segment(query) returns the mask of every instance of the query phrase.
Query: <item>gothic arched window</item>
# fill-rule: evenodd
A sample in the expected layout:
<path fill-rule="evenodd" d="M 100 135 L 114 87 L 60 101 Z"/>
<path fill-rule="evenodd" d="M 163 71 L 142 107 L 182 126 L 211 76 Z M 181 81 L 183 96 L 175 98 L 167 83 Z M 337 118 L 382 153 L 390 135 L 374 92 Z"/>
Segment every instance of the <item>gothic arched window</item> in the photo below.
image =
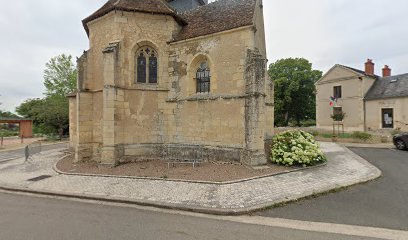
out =
<path fill-rule="evenodd" d="M 199 93 L 203 93 L 210 92 L 210 87 L 211 89 L 210 83 L 211 77 L 210 70 L 208 66 L 207 62 L 202 62 L 197 70 L 196 75 L 197 87 L 196 92 Z"/>
<path fill-rule="evenodd" d="M 136 75 L 135 73 L 137 83 L 157 83 L 158 81 L 158 62 L 157 53 L 153 48 L 146 46 L 141 48 L 137 51 L 135 59 L 136 64 L 135 69 L 136 67 Z"/>

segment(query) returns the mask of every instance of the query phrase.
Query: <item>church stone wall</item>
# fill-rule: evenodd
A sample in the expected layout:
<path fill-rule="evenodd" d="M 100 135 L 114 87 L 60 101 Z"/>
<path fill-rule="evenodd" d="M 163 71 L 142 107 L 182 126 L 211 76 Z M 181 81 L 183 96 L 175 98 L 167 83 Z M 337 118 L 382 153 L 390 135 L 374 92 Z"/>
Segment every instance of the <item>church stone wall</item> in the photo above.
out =
<path fill-rule="evenodd" d="M 78 85 L 79 89 L 76 100 L 76 124 L 77 133 L 72 142 L 76 147 L 76 161 L 96 161 L 102 164 L 116 165 L 121 161 L 135 161 L 145 159 L 200 159 L 208 161 L 239 161 L 252 165 L 258 165 L 266 162 L 264 143 L 273 133 L 273 84 L 266 76 L 266 63 L 265 54 L 256 50 L 254 27 L 247 27 L 203 37 L 172 43 L 172 35 L 180 29 L 172 17 L 140 13 L 113 12 L 88 24 L 90 31 L 90 49 L 85 53 L 80 62 Z M 146 45 L 150 46 L 158 52 L 158 84 L 135 84 L 135 54 L 138 48 Z M 211 72 L 211 93 L 196 93 L 195 73 L 201 61 L 207 61 Z"/>

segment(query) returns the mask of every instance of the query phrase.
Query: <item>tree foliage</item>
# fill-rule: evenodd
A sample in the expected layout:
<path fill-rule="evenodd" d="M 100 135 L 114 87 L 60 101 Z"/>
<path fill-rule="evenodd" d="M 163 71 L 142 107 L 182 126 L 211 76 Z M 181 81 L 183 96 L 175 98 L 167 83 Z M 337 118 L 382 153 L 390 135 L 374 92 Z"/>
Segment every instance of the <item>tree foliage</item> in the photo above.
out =
<path fill-rule="evenodd" d="M 46 133 L 58 134 L 60 138 L 64 135 L 63 134 L 68 132 L 69 126 L 69 104 L 66 95 L 76 89 L 76 70 L 75 66 L 72 62 L 72 56 L 63 54 L 53 58 L 46 64 L 46 68 L 44 71 L 44 84 L 46 88 L 45 98 L 28 99 L 16 108 L 17 113 L 24 117 L 32 119 L 35 125 L 41 129 Z"/>
<path fill-rule="evenodd" d="M 9 111 L 4 111 L 0 110 L 0 118 L 18 118 L 20 117 L 15 114 Z"/>
<path fill-rule="evenodd" d="M 315 82 L 322 77 L 322 72 L 318 70 L 313 70 L 312 65 L 309 61 L 303 58 L 289 58 L 279 60 L 276 62 L 271 64 L 268 71 L 269 75 L 275 82 L 275 125 L 280 126 L 288 126 L 290 121 L 295 121 L 299 127 L 303 120 L 315 119 Z"/>
<path fill-rule="evenodd" d="M 50 96 L 55 95 L 65 96 L 74 90 L 76 86 L 76 81 L 77 71 L 75 66 L 72 60 L 72 56 L 63 54 L 52 58 L 50 60 L 46 65 L 46 69 L 44 71 L 44 84 L 46 88 L 46 96 Z"/>

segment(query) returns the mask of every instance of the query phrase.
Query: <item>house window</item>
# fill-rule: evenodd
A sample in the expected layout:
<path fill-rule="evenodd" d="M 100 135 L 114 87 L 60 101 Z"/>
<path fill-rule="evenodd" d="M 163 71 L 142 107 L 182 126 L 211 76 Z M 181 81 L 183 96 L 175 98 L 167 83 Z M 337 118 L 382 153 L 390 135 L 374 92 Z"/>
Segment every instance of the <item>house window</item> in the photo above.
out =
<path fill-rule="evenodd" d="M 387 128 L 392 129 L 394 128 L 394 124 L 393 109 L 391 108 L 385 108 L 387 109 L 382 109 L 382 128 Z"/>
<path fill-rule="evenodd" d="M 147 46 L 139 49 L 136 54 L 136 67 L 135 65 L 136 75 L 135 73 L 137 83 L 150 83 L 154 84 L 158 82 L 158 63 L 157 52 L 152 48 Z"/>
<path fill-rule="evenodd" d="M 197 70 L 196 74 L 197 90 L 196 88 L 197 93 L 205 93 L 210 92 L 210 81 L 211 77 L 207 62 L 203 62 Z"/>
<path fill-rule="evenodd" d="M 333 97 L 337 99 L 343 98 L 342 97 L 342 87 L 340 86 L 335 86 L 333 89 Z"/>

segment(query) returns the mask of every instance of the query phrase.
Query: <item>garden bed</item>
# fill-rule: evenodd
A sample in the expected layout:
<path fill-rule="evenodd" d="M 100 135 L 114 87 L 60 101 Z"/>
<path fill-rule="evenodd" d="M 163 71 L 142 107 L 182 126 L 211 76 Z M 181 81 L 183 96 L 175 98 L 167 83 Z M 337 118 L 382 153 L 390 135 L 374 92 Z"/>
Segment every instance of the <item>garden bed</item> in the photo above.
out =
<path fill-rule="evenodd" d="M 59 171 L 71 174 L 81 174 L 104 175 L 149 178 L 155 178 L 177 180 L 199 181 L 212 182 L 224 182 L 237 181 L 245 179 L 266 176 L 283 173 L 299 169 L 300 168 L 273 165 L 275 164 L 269 164 L 264 167 L 255 169 L 238 163 L 202 163 L 200 166 L 193 168 L 191 164 L 178 164 L 174 167 L 168 168 L 166 161 L 158 160 L 147 161 L 123 164 L 113 168 L 114 167 L 101 166 L 96 163 L 83 163 L 73 164 L 73 156 L 69 156 L 59 161 L 56 165 L 56 167 Z"/>

